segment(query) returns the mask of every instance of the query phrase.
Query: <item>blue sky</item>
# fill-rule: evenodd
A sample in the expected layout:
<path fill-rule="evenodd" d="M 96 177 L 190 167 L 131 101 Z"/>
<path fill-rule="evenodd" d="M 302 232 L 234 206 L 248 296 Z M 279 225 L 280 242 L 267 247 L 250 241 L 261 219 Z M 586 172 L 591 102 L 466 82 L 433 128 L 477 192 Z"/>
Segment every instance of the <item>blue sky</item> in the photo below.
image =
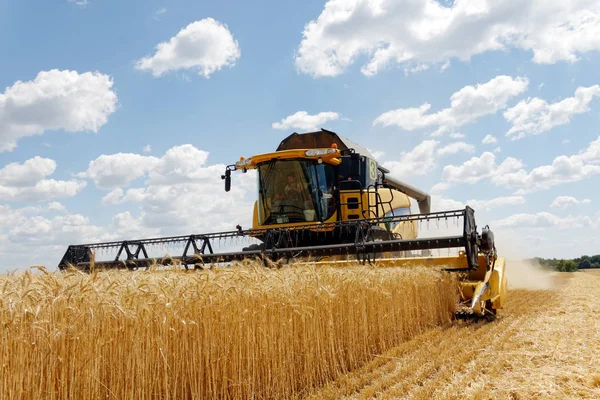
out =
<path fill-rule="evenodd" d="M 438 210 L 473 204 L 480 225 L 489 224 L 498 233 L 500 250 L 512 257 L 569 257 L 598 253 L 600 149 L 598 125 L 600 121 L 599 53 L 600 5 L 599 1 L 454 1 L 307 1 L 239 2 L 54 0 L 45 2 L 0 0 L 0 213 L 0 269 L 9 270 L 35 264 L 54 266 L 68 244 L 96 240 L 229 229 L 239 223 L 248 226 L 255 187 L 252 176 L 234 176 L 234 191 L 225 195 L 220 178 L 223 165 L 252 154 L 273 150 L 286 135 L 321 127 L 333 130 L 371 149 L 400 178 L 432 193 Z"/>

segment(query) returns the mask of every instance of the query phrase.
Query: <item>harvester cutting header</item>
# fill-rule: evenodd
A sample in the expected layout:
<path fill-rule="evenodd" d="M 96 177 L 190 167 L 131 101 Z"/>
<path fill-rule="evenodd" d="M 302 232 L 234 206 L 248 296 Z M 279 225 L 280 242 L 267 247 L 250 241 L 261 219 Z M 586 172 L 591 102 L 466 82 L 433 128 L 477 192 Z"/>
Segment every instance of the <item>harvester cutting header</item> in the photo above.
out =
<path fill-rule="evenodd" d="M 331 131 L 323 130 L 302 134 L 294 133 L 282 141 L 276 151 L 241 159 L 227 168 L 222 178 L 225 182 L 225 191 L 231 190 L 233 171 L 258 170 L 258 195 L 254 207 L 251 228 L 246 230 L 239 226 L 234 231 L 70 246 L 59 265 L 62 270 L 71 265 L 89 271 L 91 264 L 98 268 L 137 268 L 176 263 L 201 269 L 205 265 L 219 265 L 249 258 L 255 258 L 280 264 L 299 261 L 341 265 L 359 262 L 390 266 L 418 265 L 443 267 L 447 270 L 461 273 L 461 293 L 468 312 L 480 315 L 495 314 L 495 310 L 501 308 L 506 296 L 506 279 L 504 275 L 504 259 L 497 256 L 492 232 L 486 227 L 478 234 L 473 211 L 470 207 L 460 210 L 432 212 L 430 195 L 389 176 L 390 171 L 378 164 L 369 151 Z M 179 244 L 183 249 L 181 255 L 155 258 L 148 255 L 149 247 Z M 432 224 L 438 227 L 453 224 L 460 229 L 456 234 L 439 236 L 420 231 L 431 228 Z M 94 260 L 97 251 L 112 251 L 118 252 L 110 261 Z M 417 201 L 419 214 L 411 214 L 411 198 Z M 251 244 L 245 247 L 235 244 L 241 241 Z M 447 255 L 438 254 L 447 249 Z"/>

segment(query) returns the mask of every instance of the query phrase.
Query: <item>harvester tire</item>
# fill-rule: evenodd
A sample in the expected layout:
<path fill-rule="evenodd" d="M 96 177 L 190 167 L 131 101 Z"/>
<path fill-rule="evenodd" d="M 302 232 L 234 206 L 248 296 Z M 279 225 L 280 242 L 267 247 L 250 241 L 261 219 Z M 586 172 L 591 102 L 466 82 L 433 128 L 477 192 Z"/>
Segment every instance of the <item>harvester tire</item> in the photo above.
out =
<path fill-rule="evenodd" d="M 245 251 L 250 251 L 263 250 L 264 248 L 264 244 L 253 244 L 249 246 L 242 248 L 242 251 L 247 252 Z"/>

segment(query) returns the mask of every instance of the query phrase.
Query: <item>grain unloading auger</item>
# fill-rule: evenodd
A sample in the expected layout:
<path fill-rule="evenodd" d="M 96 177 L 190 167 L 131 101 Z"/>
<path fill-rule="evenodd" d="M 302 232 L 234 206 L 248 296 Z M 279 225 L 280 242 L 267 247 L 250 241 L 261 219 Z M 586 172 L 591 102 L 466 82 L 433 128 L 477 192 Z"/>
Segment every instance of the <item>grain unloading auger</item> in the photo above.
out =
<path fill-rule="evenodd" d="M 196 268 L 226 264 L 247 259 L 259 259 L 267 265 L 280 265 L 292 262 L 310 262 L 319 265 L 333 264 L 341 266 L 358 262 L 382 266 L 431 266 L 458 273 L 462 303 L 460 315 L 492 316 L 505 302 L 507 291 L 504 258 L 497 255 L 492 231 L 487 227 L 478 233 L 473 210 L 469 208 L 431 213 L 430 196 L 389 176 L 389 171 L 377 163 L 369 151 L 331 131 L 321 131 L 302 134 L 295 133 L 283 140 L 275 152 L 257 155 L 228 166 L 223 177 L 226 191 L 230 191 L 232 171 L 258 170 L 258 198 L 254 205 L 252 228 L 223 232 L 77 245 L 70 245 L 59 265 L 60 270 L 73 266 L 83 270 L 94 268 L 121 268 L 134 269 L 175 264 Z M 166 245 L 173 248 L 169 256 L 158 257 L 151 255 L 153 249 Z M 411 198 L 417 200 L 419 214 L 411 214 Z M 98 260 L 101 252 L 113 254 L 110 260 Z"/>

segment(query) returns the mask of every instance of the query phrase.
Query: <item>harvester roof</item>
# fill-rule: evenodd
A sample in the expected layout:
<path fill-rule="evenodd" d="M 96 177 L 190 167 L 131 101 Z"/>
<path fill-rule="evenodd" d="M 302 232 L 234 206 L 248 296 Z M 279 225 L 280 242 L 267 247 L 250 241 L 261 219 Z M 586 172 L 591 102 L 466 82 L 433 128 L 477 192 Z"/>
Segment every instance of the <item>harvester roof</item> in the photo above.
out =
<path fill-rule="evenodd" d="M 299 134 L 295 132 L 293 133 L 282 141 L 276 150 L 278 151 L 299 149 L 330 148 L 335 143 L 339 150 L 353 149 L 360 154 L 368 157 L 374 159 L 373 155 L 365 148 L 348 139 L 343 137 L 332 131 L 321 129 L 321 131 L 311 132 Z"/>

